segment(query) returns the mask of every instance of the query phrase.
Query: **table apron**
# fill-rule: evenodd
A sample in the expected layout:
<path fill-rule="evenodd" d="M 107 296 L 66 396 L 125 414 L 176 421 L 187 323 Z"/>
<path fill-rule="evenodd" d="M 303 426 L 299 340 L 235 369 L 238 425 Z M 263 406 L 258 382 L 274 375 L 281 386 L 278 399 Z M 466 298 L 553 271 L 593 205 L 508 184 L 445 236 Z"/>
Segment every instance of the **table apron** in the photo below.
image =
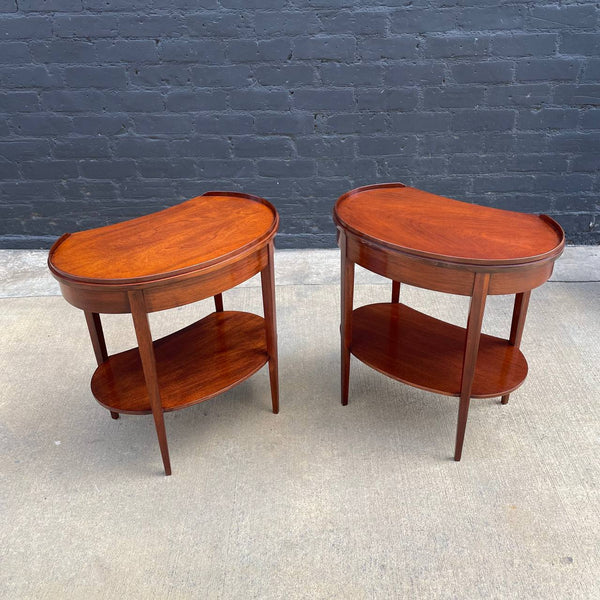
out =
<path fill-rule="evenodd" d="M 186 274 L 180 277 L 138 284 L 104 286 L 100 284 L 77 284 L 64 280 L 59 280 L 62 294 L 69 303 L 83 310 L 95 313 L 106 313 L 111 314 L 131 312 L 128 295 L 128 291 L 139 289 L 143 290 L 147 313 L 177 307 L 213 296 L 238 285 L 263 270 L 268 262 L 268 250 L 266 245 L 248 255 L 237 259 L 229 264 L 220 264 L 215 268 L 198 273 Z"/>
<path fill-rule="evenodd" d="M 476 273 L 490 273 L 489 295 L 513 294 L 530 290 L 543 284 L 552 274 L 554 258 L 535 262 L 512 265 L 473 265 L 446 262 L 422 257 L 410 256 L 381 247 L 360 239 L 348 232 L 339 232 L 346 237 L 346 258 L 368 270 L 388 278 L 421 288 L 459 295 L 472 296 L 474 282 Z"/>
<path fill-rule="evenodd" d="M 488 291 L 488 295 L 496 295 L 520 293 L 528 291 L 540 286 L 548 280 L 552 274 L 554 265 L 554 258 L 527 265 L 521 265 L 517 267 L 498 267 L 498 270 L 492 273 Z"/>

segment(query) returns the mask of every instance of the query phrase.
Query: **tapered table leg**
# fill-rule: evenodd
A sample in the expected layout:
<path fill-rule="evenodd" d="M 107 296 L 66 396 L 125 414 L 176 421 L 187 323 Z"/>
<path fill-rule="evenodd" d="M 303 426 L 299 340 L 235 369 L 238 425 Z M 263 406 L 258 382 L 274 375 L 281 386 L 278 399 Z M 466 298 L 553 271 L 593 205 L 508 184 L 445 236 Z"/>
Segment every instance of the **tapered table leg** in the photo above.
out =
<path fill-rule="evenodd" d="M 264 314 L 266 325 L 267 349 L 269 356 L 269 373 L 272 402 L 272 410 L 276 415 L 279 411 L 278 359 L 276 318 L 275 299 L 274 258 L 274 247 L 272 242 L 268 246 L 268 261 L 266 266 L 261 272 L 261 280 Z"/>
<path fill-rule="evenodd" d="M 108 359 L 108 355 L 105 340 L 99 313 L 84 311 L 85 317 L 93 347 L 98 366 Z M 112 411 L 110 411 L 111 416 L 114 420 L 119 418 L 119 413 Z"/>
<path fill-rule="evenodd" d="M 353 262 L 348 259 L 346 253 L 346 240 L 345 236 L 342 232 L 339 239 L 339 243 L 341 251 L 341 401 L 342 405 L 348 405 L 350 364 L 350 353 L 352 334 L 352 319 L 355 266 Z"/>
<path fill-rule="evenodd" d="M 391 302 L 394 303 L 399 303 L 400 289 L 400 282 L 398 281 L 393 281 L 392 284 L 392 289 Z"/>
<path fill-rule="evenodd" d="M 513 313 L 510 336 L 509 340 L 511 344 L 517 348 L 519 348 L 521 341 L 527 313 L 531 292 L 530 290 L 522 293 L 516 294 L 515 299 Z M 510 394 L 502 395 L 501 404 L 508 404 Z"/>
<path fill-rule="evenodd" d="M 214 299 L 216 312 L 223 312 L 224 308 L 223 307 L 223 301 L 222 294 L 218 294 L 214 296 Z"/>
<path fill-rule="evenodd" d="M 488 274 L 476 273 L 475 278 L 466 333 L 466 339 L 461 382 L 461 391 L 459 408 L 454 461 L 460 461 L 462 452 L 471 394 L 476 365 L 483 318 L 490 276 Z"/>
<path fill-rule="evenodd" d="M 164 417 L 159 390 L 154 351 L 146 307 L 143 292 L 138 290 L 128 292 L 129 299 L 144 375 L 153 415 L 166 476 L 171 474 L 171 469 L 164 421 Z"/>

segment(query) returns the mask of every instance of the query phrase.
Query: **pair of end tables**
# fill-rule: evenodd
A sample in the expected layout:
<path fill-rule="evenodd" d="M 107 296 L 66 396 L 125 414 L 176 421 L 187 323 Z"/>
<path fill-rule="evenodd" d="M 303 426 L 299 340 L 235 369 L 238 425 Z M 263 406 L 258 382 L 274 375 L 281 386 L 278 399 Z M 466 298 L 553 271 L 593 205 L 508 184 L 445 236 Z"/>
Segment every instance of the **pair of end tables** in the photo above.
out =
<path fill-rule="evenodd" d="M 66 300 L 84 312 L 98 366 L 90 382 L 94 397 L 118 419 L 119 414 L 153 414 L 166 475 L 172 474 L 163 413 L 180 409 L 213 397 L 246 380 L 268 362 L 273 413 L 279 412 L 278 376 L 273 249 L 279 218 L 274 206 L 259 197 L 233 192 L 210 192 L 157 213 L 113 225 L 61 236 L 50 250 L 48 262 Z M 350 354 L 388 376 L 421 389 L 460 398 L 454 459 L 460 461 L 470 399 L 501 396 L 503 405 L 527 376 L 527 362 L 519 349 L 531 290 L 547 281 L 564 247 L 564 231 L 551 217 L 523 214 L 460 202 L 394 183 L 360 187 L 341 196 L 333 209 L 341 255 L 341 398 L 344 405 L 348 402 Z M 422 288 L 472 297 L 466 329 L 439 320 L 399 303 L 401 282 Z M 187 304 L 213 296 L 216 312 L 179 331 L 153 342 L 147 314 Z M 356 264 L 392 280 L 391 301 L 353 308 L 354 274 Z M 131 313 L 139 347 L 109 356 L 100 319 L 101 313 Z M 504 339 L 480 333 L 487 295 L 516 294 L 509 338 Z M 224 310 L 222 293 L 260 272 L 264 315 Z"/>

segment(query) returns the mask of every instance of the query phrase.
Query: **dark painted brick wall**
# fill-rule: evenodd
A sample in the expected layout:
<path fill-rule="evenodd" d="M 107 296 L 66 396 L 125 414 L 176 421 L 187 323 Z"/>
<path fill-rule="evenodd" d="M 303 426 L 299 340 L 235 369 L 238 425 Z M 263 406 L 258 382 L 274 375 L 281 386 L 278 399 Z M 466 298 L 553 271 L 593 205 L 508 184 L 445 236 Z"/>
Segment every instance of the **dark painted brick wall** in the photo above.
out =
<path fill-rule="evenodd" d="M 212 189 L 234 189 L 262 195 L 276 204 L 282 218 L 278 247 L 332 246 L 335 242 L 330 210 L 338 195 L 358 185 L 397 180 L 438 193 L 488 205 L 555 215 L 567 230 L 570 242 L 600 243 L 600 24 L 598 3 L 483 0 L 386 1 L 378 0 L 0 0 L 0 243 L 5 247 L 45 247 L 59 234 L 148 213 Z"/>

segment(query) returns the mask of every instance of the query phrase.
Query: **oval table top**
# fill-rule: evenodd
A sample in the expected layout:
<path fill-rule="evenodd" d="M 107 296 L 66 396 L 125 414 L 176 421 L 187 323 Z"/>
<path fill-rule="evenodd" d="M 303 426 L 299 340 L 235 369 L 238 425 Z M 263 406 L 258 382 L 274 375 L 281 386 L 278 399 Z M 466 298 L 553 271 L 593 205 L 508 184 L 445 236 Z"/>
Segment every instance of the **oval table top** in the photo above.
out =
<path fill-rule="evenodd" d="M 397 183 L 389 183 L 358 188 L 341 196 L 334 207 L 334 219 L 337 225 L 361 237 L 404 253 L 457 263 L 496 265 L 526 263 L 558 256 L 564 248 L 564 233 L 559 224 L 548 216 L 526 214 L 472 204 L 443 197 Z"/>
<path fill-rule="evenodd" d="M 57 278 L 86 283 L 134 283 L 151 281 L 202 269 L 245 253 L 265 243 L 275 234 L 278 224 L 278 214 L 271 204 L 259 197 L 233 192 L 208 192 L 203 195 L 158 212 L 115 224 L 62 236 L 51 248 L 48 261 L 49 268 Z"/>

